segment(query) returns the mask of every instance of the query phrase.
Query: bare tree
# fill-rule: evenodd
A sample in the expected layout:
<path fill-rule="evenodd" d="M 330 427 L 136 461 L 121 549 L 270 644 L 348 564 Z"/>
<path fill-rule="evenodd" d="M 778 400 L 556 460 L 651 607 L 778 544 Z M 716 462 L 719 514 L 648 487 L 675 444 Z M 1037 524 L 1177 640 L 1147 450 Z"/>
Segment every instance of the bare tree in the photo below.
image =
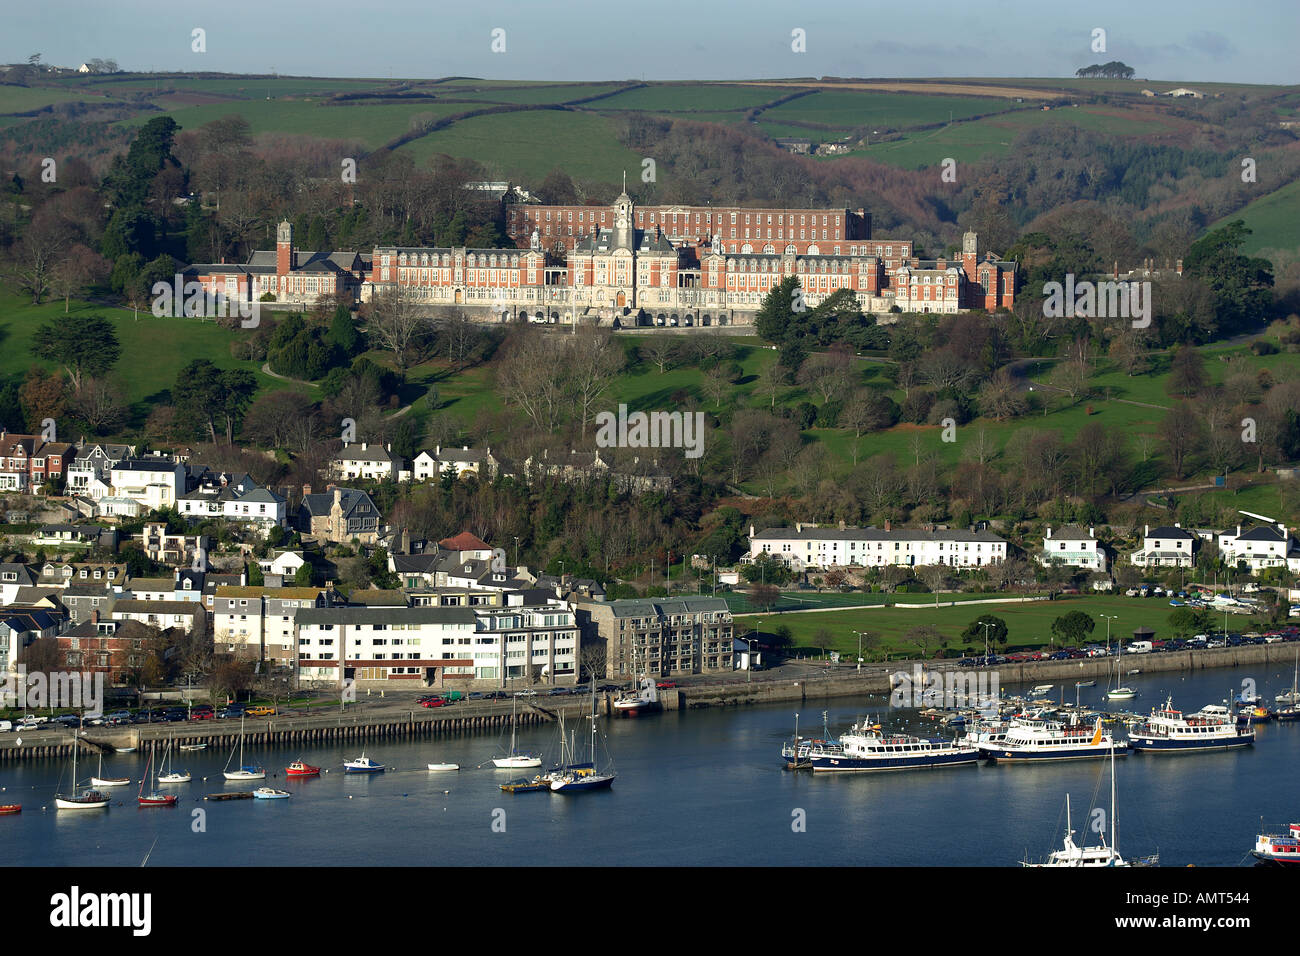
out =
<path fill-rule="evenodd" d="M 621 346 L 613 340 L 611 333 L 607 330 L 594 327 L 583 327 L 573 336 L 564 341 L 569 342 L 567 367 L 569 381 L 576 397 L 581 425 L 581 434 L 585 439 L 587 424 L 594 419 L 597 404 L 612 385 L 625 363 L 625 354 Z"/>
<path fill-rule="evenodd" d="M 370 337 L 381 347 L 392 352 L 399 367 L 404 369 L 406 365 L 406 350 L 416 336 L 428 327 L 430 321 L 410 289 L 397 283 L 393 283 L 379 291 L 372 301 L 365 329 Z"/>

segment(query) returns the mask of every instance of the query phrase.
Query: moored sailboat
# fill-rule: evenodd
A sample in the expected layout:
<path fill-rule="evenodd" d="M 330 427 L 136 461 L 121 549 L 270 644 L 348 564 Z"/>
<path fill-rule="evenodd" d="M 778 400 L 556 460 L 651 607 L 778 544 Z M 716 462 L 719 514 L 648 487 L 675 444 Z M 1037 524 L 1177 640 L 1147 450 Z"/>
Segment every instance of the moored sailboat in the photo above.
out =
<path fill-rule="evenodd" d="M 122 777 L 102 777 L 102 759 L 103 755 L 101 751 L 99 758 L 99 764 L 98 775 L 91 777 L 91 786 L 99 788 L 107 788 L 130 785 L 130 778 Z"/>
<path fill-rule="evenodd" d="M 516 722 L 517 698 L 512 698 L 511 733 L 510 751 L 506 756 L 492 758 L 492 763 L 498 769 L 523 769 L 540 767 L 542 762 L 540 756 L 534 753 L 519 753 L 516 749 Z"/>
<path fill-rule="evenodd" d="M 171 766 L 171 754 L 174 741 L 174 737 L 168 743 L 164 756 L 162 769 L 157 779 L 158 784 L 177 784 L 190 782 L 192 778 L 188 770 L 176 772 Z"/>
<path fill-rule="evenodd" d="M 77 794 L 76 790 L 77 786 L 76 771 L 77 754 L 80 747 L 79 741 L 74 738 L 72 746 L 72 781 L 71 794 L 67 796 L 56 794 L 55 801 L 56 809 L 69 810 L 98 809 L 107 808 L 112 800 L 109 796 L 96 789 L 88 788 Z"/>
<path fill-rule="evenodd" d="M 138 805 L 142 807 L 169 806 L 176 806 L 178 799 L 175 794 L 164 794 L 155 789 L 148 795 L 144 795 L 144 785 L 151 775 L 153 758 L 152 750 L 145 774 L 142 778 L 137 798 Z"/>
<path fill-rule="evenodd" d="M 592 685 L 592 709 L 589 718 L 591 722 L 591 763 L 589 767 L 575 766 L 555 774 L 551 777 L 550 788 L 552 792 L 568 793 L 610 788 L 616 776 L 612 769 L 607 768 L 602 772 L 598 766 L 598 758 L 596 722 L 597 718 L 594 679 Z"/>
<path fill-rule="evenodd" d="M 240 781 L 264 779 L 266 775 L 263 767 L 258 764 L 248 765 L 244 764 L 244 718 L 241 717 L 241 726 L 238 750 L 240 757 L 240 769 L 231 772 L 228 768 L 235 752 L 234 748 L 222 773 L 227 781 Z"/>

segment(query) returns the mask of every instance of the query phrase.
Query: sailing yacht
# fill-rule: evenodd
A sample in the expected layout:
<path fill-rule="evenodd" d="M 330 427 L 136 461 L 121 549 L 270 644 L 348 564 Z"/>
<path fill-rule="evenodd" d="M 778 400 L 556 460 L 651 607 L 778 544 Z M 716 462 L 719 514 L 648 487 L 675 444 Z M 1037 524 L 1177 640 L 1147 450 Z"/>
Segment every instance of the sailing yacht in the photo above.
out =
<path fill-rule="evenodd" d="M 517 712 L 517 698 L 512 698 L 511 735 L 510 753 L 506 756 L 493 758 L 492 762 L 497 769 L 520 769 L 541 767 L 541 757 L 533 753 L 520 753 L 516 751 Z"/>
<path fill-rule="evenodd" d="M 1074 842 L 1070 806 L 1070 796 L 1066 795 L 1066 830 L 1063 849 L 1051 853 L 1045 862 L 1037 863 L 1022 860 L 1021 865 L 1027 867 L 1141 867 L 1158 865 L 1158 855 L 1138 859 L 1132 862 L 1125 861 L 1118 850 L 1117 839 L 1115 749 L 1111 746 L 1111 783 L 1110 844 L 1107 845 L 1104 832 L 1099 834 L 1100 844 L 1095 847 L 1080 846 Z"/>
<path fill-rule="evenodd" d="M 1290 691 L 1276 696 L 1275 701 L 1279 705 L 1274 714 L 1276 719 L 1282 722 L 1300 719 L 1300 651 L 1298 651 L 1292 687 Z"/>
<path fill-rule="evenodd" d="M 1136 697 L 1136 691 L 1129 687 L 1120 685 L 1120 671 L 1123 658 L 1123 641 L 1121 635 L 1118 640 L 1115 681 L 1117 686 L 1113 689 L 1107 691 L 1105 696 L 1109 700 L 1128 700 Z"/>
<path fill-rule="evenodd" d="M 240 757 L 240 769 L 235 771 L 228 770 L 230 761 L 234 756 L 234 748 L 228 760 L 226 767 L 223 771 L 224 778 L 229 781 L 240 781 L 265 779 L 266 774 L 264 768 L 257 764 L 249 765 L 244 764 L 244 720 L 241 716 L 241 727 L 238 749 Z"/>
<path fill-rule="evenodd" d="M 164 756 L 163 765 L 157 779 L 158 784 L 177 784 L 190 782 L 192 778 L 188 770 L 178 772 L 173 769 L 171 763 L 171 755 L 174 742 L 174 736 L 168 743 Z"/>
<path fill-rule="evenodd" d="M 76 770 L 77 754 L 80 747 L 79 741 L 75 737 L 72 746 L 72 794 L 67 796 L 56 794 L 55 801 L 56 809 L 67 810 L 98 809 L 107 808 L 112 800 L 109 796 L 96 789 L 88 788 L 77 795 L 76 791 L 77 785 Z"/>
<path fill-rule="evenodd" d="M 91 786 L 99 788 L 107 788 L 130 785 L 131 780 L 125 777 L 107 778 L 102 776 L 102 760 L 103 754 L 101 750 L 99 757 L 99 764 L 98 775 L 91 777 Z"/>
<path fill-rule="evenodd" d="M 173 794 L 164 794 L 155 789 L 148 795 L 144 795 L 144 787 L 151 774 L 153 759 L 153 752 L 151 751 L 145 774 L 142 778 L 137 798 L 138 805 L 142 807 L 165 806 L 176 806 L 179 797 Z"/>
<path fill-rule="evenodd" d="M 598 766 L 598 755 L 596 735 L 596 724 L 597 718 L 594 679 L 592 685 L 592 709 L 589 718 L 591 722 L 591 766 L 575 766 L 552 775 L 550 783 L 551 792 L 567 793 L 610 788 L 616 775 L 611 769 L 600 770 Z"/>

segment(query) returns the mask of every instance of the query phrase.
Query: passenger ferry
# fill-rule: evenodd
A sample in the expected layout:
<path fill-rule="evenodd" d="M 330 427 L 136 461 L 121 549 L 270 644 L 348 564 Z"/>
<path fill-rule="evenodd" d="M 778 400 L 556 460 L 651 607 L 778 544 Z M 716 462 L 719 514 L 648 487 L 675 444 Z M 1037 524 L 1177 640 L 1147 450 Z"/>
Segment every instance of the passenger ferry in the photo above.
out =
<path fill-rule="evenodd" d="M 805 760 L 813 772 L 862 772 L 907 770 L 977 763 L 981 756 L 977 748 L 961 740 L 929 739 L 883 731 L 876 725 L 855 725 L 836 742 L 811 742 Z"/>
<path fill-rule="evenodd" d="M 1252 855 L 1263 862 L 1281 865 L 1300 865 L 1300 824 L 1291 823 L 1288 828 L 1289 833 L 1285 835 L 1277 834 L 1259 834 Z"/>
<path fill-rule="evenodd" d="M 1007 731 L 1010 726 L 1010 720 L 978 720 L 967 731 L 964 738 L 965 743 L 978 748 L 982 744 L 999 743 L 1005 739 Z"/>
<path fill-rule="evenodd" d="M 1172 699 L 1168 697 L 1163 708 L 1152 710 L 1150 717 L 1132 729 L 1129 735 L 1129 745 L 1134 751 L 1168 752 L 1183 752 L 1244 747 L 1253 744 L 1255 736 L 1253 730 L 1241 729 L 1224 708 L 1213 705 L 1186 717 L 1179 711 L 1172 709 Z"/>
<path fill-rule="evenodd" d="M 1113 750 L 1119 757 L 1127 754 L 1127 743 L 1114 740 L 1111 733 L 1102 729 L 1101 720 L 1092 726 L 1075 722 L 1066 723 L 1036 715 L 1014 718 L 1002 740 L 985 742 L 976 746 L 983 757 L 996 762 L 1018 762 L 1034 760 L 1061 760 L 1105 758 Z"/>

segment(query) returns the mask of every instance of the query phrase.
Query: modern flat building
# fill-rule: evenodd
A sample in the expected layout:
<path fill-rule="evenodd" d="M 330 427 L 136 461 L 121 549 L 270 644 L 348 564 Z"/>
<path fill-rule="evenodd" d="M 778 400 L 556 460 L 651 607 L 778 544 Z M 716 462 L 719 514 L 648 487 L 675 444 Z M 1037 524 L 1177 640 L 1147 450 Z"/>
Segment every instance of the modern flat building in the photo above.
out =
<path fill-rule="evenodd" d="M 682 598 L 638 599 L 611 601 L 576 601 L 574 607 L 587 645 L 604 646 L 604 677 L 612 679 L 626 679 L 647 675 L 665 677 L 733 670 L 734 630 L 732 615 L 724 599 L 708 597 L 686 597 Z M 593 669 L 600 656 L 598 651 L 593 657 Z"/>
<path fill-rule="evenodd" d="M 770 528 L 757 533 L 750 527 L 750 562 L 762 555 L 781 561 L 793 571 L 824 570 L 834 567 L 858 567 L 943 565 L 955 568 L 971 568 L 999 564 L 1007 559 L 1007 541 L 990 531 L 970 529 L 896 529 L 887 521 L 884 528 L 835 528 L 799 523 L 793 528 Z"/>
<path fill-rule="evenodd" d="M 536 682 L 572 684 L 577 674 L 579 635 L 573 611 L 558 600 L 544 605 L 504 607 L 344 607 L 304 609 L 297 617 L 299 676 L 301 681 L 334 684 L 347 677 L 359 681 L 413 681 L 429 686 L 481 685 L 498 688 L 523 687 Z"/>

